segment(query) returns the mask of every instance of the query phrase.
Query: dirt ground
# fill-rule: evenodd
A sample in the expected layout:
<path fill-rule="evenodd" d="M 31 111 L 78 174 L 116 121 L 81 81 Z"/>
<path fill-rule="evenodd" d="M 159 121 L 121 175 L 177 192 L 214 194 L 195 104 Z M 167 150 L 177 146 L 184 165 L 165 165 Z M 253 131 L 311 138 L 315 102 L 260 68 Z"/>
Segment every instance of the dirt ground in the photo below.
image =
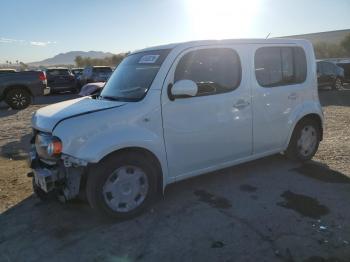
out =
<path fill-rule="evenodd" d="M 66 94 L 52 96 L 36 98 L 35 104 L 22 111 L 12 110 L 8 108 L 6 104 L 2 103 L 0 105 L 0 212 L 4 211 L 32 194 L 31 180 L 25 176 L 28 171 L 29 171 L 26 160 L 31 132 L 30 123 L 32 114 L 41 107 L 49 104 L 74 98 L 74 95 Z"/>
<path fill-rule="evenodd" d="M 42 203 L 32 196 L 31 180 L 25 176 L 28 171 L 25 160 L 30 136 L 30 119 L 33 112 L 44 105 L 71 98 L 71 95 L 60 95 L 40 98 L 35 104 L 22 111 L 9 110 L 5 105 L 0 104 L 0 261 L 180 261 L 301 261 L 305 262 L 332 261 L 350 261 L 350 211 L 349 207 L 350 191 L 350 182 L 345 176 L 350 176 L 350 88 L 339 91 L 320 91 L 320 98 L 325 115 L 325 130 L 324 137 L 314 161 L 301 166 L 291 162 L 280 156 L 274 156 L 217 172 L 172 185 L 167 190 L 164 200 L 158 202 L 151 211 L 133 220 L 121 222 L 109 221 L 97 216 L 83 203 L 74 202 L 67 205 L 62 205 L 56 202 Z"/>

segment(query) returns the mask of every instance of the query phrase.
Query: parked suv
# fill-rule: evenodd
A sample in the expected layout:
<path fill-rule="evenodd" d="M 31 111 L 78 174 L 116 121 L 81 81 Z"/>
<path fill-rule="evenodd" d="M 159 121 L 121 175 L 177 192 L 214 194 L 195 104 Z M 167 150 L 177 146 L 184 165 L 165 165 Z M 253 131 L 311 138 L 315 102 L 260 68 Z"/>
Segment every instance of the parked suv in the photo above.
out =
<path fill-rule="evenodd" d="M 281 152 L 296 160 L 305 161 L 313 157 L 323 136 L 323 116 L 318 97 L 316 77 L 316 65 L 312 44 L 305 40 L 269 39 L 265 40 L 241 40 L 199 41 L 148 48 L 128 55 L 116 69 L 99 96 L 85 97 L 63 102 L 39 109 L 33 116 L 32 123 L 34 134 L 32 141 L 31 163 L 34 189 L 38 196 L 44 198 L 48 192 L 58 192 L 61 199 L 68 200 L 84 194 L 92 207 L 111 216 L 121 218 L 130 217 L 144 210 L 159 192 L 163 192 L 166 186 L 177 181 Z"/>
<path fill-rule="evenodd" d="M 50 93 L 54 93 L 62 91 L 68 91 L 75 92 L 77 91 L 75 77 L 69 69 L 65 68 L 51 68 L 46 70 L 47 82 L 47 83 L 50 88 Z"/>
<path fill-rule="evenodd" d="M 344 69 L 339 66 L 333 62 L 329 61 L 318 61 L 317 64 L 317 69 L 318 87 L 332 87 L 332 89 L 336 90 L 341 89 L 344 79 Z"/>
<path fill-rule="evenodd" d="M 80 86 L 82 86 L 88 83 L 101 82 L 106 82 L 111 75 L 112 74 L 112 70 L 111 67 L 103 66 L 89 66 L 85 68 L 84 69 L 82 75 L 80 79 Z"/>

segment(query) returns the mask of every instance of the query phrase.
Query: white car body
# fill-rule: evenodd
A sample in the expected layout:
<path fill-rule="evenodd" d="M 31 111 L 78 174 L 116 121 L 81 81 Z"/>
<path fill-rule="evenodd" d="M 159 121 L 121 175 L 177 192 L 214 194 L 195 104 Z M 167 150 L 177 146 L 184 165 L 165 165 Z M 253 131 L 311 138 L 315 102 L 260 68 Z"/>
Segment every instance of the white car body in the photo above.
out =
<path fill-rule="evenodd" d="M 155 47 L 135 52 L 165 49 L 171 49 L 160 68 L 144 98 L 137 102 L 124 102 L 101 100 L 85 97 L 50 105 L 38 110 L 32 119 L 32 125 L 35 130 L 48 133 L 61 139 L 63 145 L 62 154 L 87 163 L 97 163 L 112 152 L 127 148 L 140 148 L 152 153 L 160 163 L 163 179 L 162 184 L 163 188 L 173 182 L 277 153 L 285 151 L 288 145 L 294 128 L 300 119 L 307 115 L 317 115 L 323 124 L 323 115 L 318 96 L 315 58 L 312 46 L 307 40 L 269 39 L 267 40 L 241 40 L 199 41 Z M 233 91 L 220 94 L 170 100 L 166 89 L 174 80 L 174 72 L 178 62 L 187 52 L 204 48 L 227 48 L 237 51 L 241 64 L 242 76 L 239 86 Z M 299 46 L 305 51 L 307 64 L 307 74 L 304 82 L 273 88 L 265 88 L 259 85 L 255 76 L 254 57 L 257 49 L 268 46 Z"/>

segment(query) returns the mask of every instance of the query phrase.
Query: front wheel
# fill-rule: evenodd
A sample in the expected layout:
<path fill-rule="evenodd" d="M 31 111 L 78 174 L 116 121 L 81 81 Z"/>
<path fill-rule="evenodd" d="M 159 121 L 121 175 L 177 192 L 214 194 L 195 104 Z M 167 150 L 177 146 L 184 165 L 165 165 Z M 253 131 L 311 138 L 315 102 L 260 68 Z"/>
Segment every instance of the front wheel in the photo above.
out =
<path fill-rule="evenodd" d="M 291 159 L 295 160 L 304 161 L 310 160 L 314 156 L 317 151 L 319 144 L 321 131 L 317 122 L 311 119 L 305 119 L 298 123 L 295 128 L 292 135 L 290 142 L 286 151 L 286 155 Z"/>
<path fill-rule="evenodd" d="M 86 192 L 88 201 L 93 208 L 109 216 L 116 218 L 130 218 L 140 213 L 147 208 L 154 198 L 156 194 L 156 189 L 157 181 L 156 170 L 152 164 L 143 154 L 137 153 L 123 153 L 125 154 L 112 155 L 103 160 L 94 167 L 90 168 L 87 181 Z"/>

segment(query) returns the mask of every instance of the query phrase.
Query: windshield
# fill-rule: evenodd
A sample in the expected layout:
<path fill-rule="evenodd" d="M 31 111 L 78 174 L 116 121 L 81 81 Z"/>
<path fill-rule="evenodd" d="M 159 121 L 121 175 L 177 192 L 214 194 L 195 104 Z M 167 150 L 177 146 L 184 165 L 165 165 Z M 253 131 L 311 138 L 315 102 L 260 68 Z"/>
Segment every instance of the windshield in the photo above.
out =
<path fill-rule="evenodd" d="M 134 54 L 127 56 L 115 70 L 103 89 L 101 93 L 101 99 L 109 99 L 121 101 L 137 101 L 143 98 L 150 87 L 163 62 L 170 51 L 171 50 L 154 50 L 152 51 L 147 51 Z"/>

